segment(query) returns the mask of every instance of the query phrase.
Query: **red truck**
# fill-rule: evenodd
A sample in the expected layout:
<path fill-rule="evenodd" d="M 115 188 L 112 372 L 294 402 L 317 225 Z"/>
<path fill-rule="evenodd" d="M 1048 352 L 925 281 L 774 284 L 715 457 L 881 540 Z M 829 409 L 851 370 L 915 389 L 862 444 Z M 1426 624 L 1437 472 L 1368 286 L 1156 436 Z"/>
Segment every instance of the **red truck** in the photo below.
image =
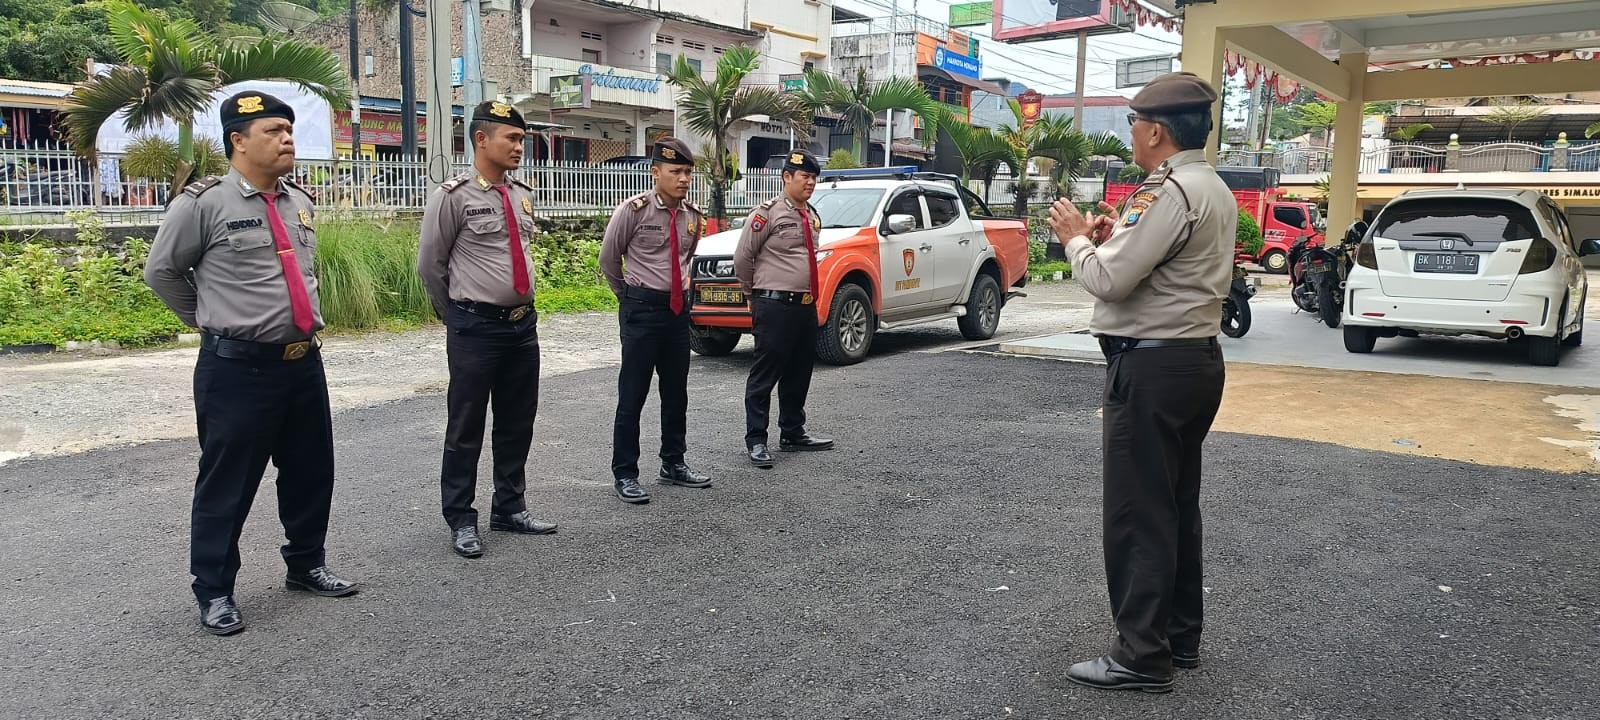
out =
<path fill-rule="evenodd" d="M 1263 234 L 1263 248 L 1253 256 L 1241 248 L 1238 255 L 1240 261 L 1257 263 L 1269 272 L 1280 274 L 1288 272 L 1288 249 L 1300 236 L 1311 235 L 1311 244 L 1320 244 L 1323 240 L 1320 215 L 1314 203 L 1283 200 L 1277 169 L 1260 167 L 1221 167 L 1216 170 L 1232 190 L 1239 207 L 1255 219 Z M 1141 185 L 1137 183 L 1108 182 L 1105 186 L 1105 200 L 1117 207 Z"/>

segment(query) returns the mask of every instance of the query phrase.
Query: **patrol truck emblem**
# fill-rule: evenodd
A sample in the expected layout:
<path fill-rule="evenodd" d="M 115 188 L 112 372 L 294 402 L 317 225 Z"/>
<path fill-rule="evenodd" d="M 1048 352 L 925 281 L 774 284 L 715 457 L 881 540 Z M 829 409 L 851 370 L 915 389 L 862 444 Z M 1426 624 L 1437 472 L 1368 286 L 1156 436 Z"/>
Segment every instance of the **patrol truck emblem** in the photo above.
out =
<path fill-rule="evenodd" d="M 915 263 L 915 252 L 911 249 L 905 249 L 903 252 L 903 263 L 905 271 L 908 277 L 912 274 Z"/>
<path fill-rule="evenodd" d="M 252 114 L 264 110 L 263 101 L 261 97 L 257 96 L 249 96 L 238 99 L 238 111 L 242 114 Z"/>
<path fill-rule="evenodd" d="M 496 102 L 491 105 L 490 113 L 498 117 L 506 118 L 510 118 L 510 112 L 512 108 L 508 105 Z"/>

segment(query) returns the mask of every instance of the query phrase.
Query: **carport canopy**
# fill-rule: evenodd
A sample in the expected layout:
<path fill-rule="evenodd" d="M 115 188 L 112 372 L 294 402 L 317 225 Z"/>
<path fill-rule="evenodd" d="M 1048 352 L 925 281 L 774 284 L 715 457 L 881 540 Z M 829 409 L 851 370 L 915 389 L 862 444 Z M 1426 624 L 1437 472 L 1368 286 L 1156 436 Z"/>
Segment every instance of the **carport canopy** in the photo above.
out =
<path fill-rule="evenodd" d="M 1339 105 L 1334 133 L 1341 138 L 1360 137 L 1365 102 L 1460 97 L 1489 97 L 1600 91 L 1600 63 L 1591 61 L 1600 47 L 1600 0 L 1343 0 L 1331 3 L 1287 2 L 1283 0 L 1193 0 L 1184 7 L 1182 66 L 1221 88 L 1226 50 L 1239 52 L 1320 93 Z M 1343 228 L 1356 217 L 1361 142 L 1339 142 L 1334 145 L 1328 216 L 1330 228 Z M 1215 127 L 1222 127 L 1220 102 L 1214 108 Z"/>

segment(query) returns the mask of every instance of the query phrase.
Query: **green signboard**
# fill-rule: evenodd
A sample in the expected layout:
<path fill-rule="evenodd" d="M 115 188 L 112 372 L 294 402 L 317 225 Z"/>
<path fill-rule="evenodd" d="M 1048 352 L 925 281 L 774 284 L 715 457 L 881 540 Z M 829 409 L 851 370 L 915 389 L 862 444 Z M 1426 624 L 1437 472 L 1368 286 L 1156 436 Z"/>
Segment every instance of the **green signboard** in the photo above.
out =
<path fill-rule="evenodd" d="M 956 4 L 949 7 L 950 14 L 949 27 L 966 27 L 988 25 L 992 22 L 994 15 L 994 2 L 977 2 L 975 3 Z"/>
<path fill-rule="evenodd" d="M 552 110 L 566 110 L 582 108 L 589 108 L 591 104 L 590 75 L 571 75 L 550 77 L 551 88 L 550 92 Z"/>
<path fill-rule="evenodd" d="M 784 92 L 803 92 L 806 87 L 806 80 L 804 74 L 786 74 L 780 76 L 781 90 Z"/>

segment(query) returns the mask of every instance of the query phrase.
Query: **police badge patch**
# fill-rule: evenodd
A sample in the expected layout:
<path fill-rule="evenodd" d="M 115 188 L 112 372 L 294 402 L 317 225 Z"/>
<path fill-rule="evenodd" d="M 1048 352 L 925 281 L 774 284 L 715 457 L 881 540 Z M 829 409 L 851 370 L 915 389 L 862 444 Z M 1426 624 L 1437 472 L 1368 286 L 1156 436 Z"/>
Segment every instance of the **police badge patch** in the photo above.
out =
<path fill-rule="evenodd" d="M 759 232 L 765 229 L 767 223 L 767 219 L 765 216 L 758 213 L 753 215 L 751 219 L 751 227 L 754 232 Z"/>
<path fill-rule="evenodd" d="M 1136 226 L 1142 216 L 1159 197 L 1156 193 L 1148 191 L 1140 191 L 1131 198 L 1127 209 L 1122 218 L 1122 226 L 1126 228 Z"/>

